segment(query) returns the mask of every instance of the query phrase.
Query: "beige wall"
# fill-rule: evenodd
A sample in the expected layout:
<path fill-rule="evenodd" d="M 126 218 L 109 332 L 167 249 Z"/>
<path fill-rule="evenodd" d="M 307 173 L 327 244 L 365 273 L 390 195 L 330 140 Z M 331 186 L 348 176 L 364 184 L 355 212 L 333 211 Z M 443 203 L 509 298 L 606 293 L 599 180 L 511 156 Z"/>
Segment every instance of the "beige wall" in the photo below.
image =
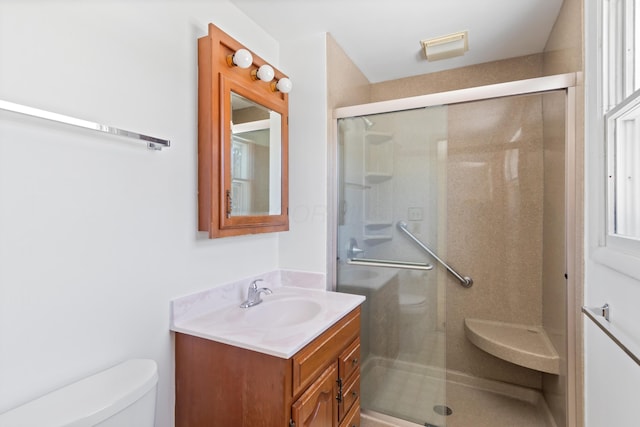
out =
<path fill-rule="evenodd" d="M 337 158 L 338 149 L 337 131 L 334 127 L 333 110 L 339 107 L 353 105 L 364 104 L 370 102 L 370 85 L 368 80 L 365 76 L 347 55 L 330 34 L 326 34 L 325 40 L 327 61 L 327 126 L 329 163 L 330 167 L 337 167 L 337 162 L 332 160 Z M 329 170 L 327 192 L 327 211 L 329 215 L 337 211 L 336 202 L 340 196 L 337 192 L 339 187 L 335 181 L 338 174 L 336 170 Z M 329 244 L 327 250 L 328 289 L 332 287 L 335 282 L 335 276 L 336 272 L 331 270 L 334 266 L 332 260 L 336 259 L 338 253 L 334 253 L 333 245 Z M 337 230 L 328 230 L 329 236 L 336 236 Z"/>
<path fill-rule="evenodd" d="M 336 42 L 330 34 L 327 34 L 326 42 L 327 54 L 328 107 L 330 112 L 337 107 L 362 104 L 370 102 L 370 84 L 368 80 L 364 75 Z"/>
<path fill-rule="evenodd" d="M 564 0 L 561 10 L 545 47 L 543 54 L 543 71 L 545 75 L 549 75 L 581 71 L 583 71 L 583 0 Z"/>
<path fill-rule="evenodd" d="M 481 64 L 423 75 L 373 84 L 371 88 L 371 99 L 374 102 L 447 91 L 531 78 L 542 76 L 543 54 L 536 54 L 526 56 Z"/>

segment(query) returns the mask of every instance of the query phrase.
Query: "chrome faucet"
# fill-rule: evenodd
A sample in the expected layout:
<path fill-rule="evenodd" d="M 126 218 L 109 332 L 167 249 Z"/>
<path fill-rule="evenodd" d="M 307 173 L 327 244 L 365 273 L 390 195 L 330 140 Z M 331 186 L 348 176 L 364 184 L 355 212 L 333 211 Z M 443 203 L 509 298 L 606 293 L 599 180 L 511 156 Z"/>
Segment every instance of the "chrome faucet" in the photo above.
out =
<path fill-rule="evenodd" d="M 268 295 L 272 293 L 271 289 L 264 287 L 259 289 L 256 282 L 262 282 L 264 279 L 258 279 L 253 281 L 252 281 L 249 287 L 248 292 L 247 299 L 239 306 L 242 308 L 248 308 L 256 305 L 262 303 L 261 294 L 263 293 Z"/>

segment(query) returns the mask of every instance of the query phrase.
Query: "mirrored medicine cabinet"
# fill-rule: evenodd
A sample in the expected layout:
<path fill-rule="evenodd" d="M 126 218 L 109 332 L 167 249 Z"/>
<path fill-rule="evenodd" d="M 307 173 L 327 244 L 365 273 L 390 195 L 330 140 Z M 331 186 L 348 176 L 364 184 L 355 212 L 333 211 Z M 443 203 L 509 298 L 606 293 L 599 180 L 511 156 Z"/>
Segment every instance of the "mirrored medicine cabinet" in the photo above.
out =
<path fill-rule="evenodd" d="M 198 174 L 199 230 L 208 232 L 209 238 L 214 238 L 288 230 L 288 95 L 276 89 L 276 82 L 287 77 L 275 68 L 272 81 L 258 78 L 255 72 L 266 62 L 254 54 L 248 55 L 247 64 L 236 65 L 234 56 L 238 51 L 246 48 L 214 25 L 210 23 L 208 36 L 198 39 Z"/>

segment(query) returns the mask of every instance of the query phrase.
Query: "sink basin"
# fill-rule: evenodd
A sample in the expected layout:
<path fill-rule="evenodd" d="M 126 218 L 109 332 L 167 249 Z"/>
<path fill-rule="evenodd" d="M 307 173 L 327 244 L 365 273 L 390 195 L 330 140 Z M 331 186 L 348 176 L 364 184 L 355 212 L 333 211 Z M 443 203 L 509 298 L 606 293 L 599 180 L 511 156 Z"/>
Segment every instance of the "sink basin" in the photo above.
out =
<path fill-rule="evenodd" d="M 270 295 L 263 297 L 263 302 L 257 305 L 247 308 L 241 308 L 237 306 L 227 309 L 225 313 L 222 317 L 222 323 L 232 328 L 239 326 L 243 328 L 249 328 L 257 330 L 296 326 L 314 319 L 321 313 L 323 309 L 322 304 L 310 298 L 290 296 Z"/>
<path fill-rule="evenodd" d="M 199 298 L 206 305 L 203 307 L 193 306 L 193 297 L 190 297 L 191 310 L 200 312 L 196 315 L 187 316 L 177 320 L 173 318 L 172 330 L 210 340 L 287 359 L 292 356 L 333 324 L 364 302 L 364 296 L 289 286 L 272 287 L 273 294 L 263 295 L 261 304 L 246 308 L 239 307 L 247 291 L 236 294 L 239 298 L 231 297 L 226 290 L 216 294 L 223 303 L 219 304 L 212 303 L 213 297 Z"/>
<path fill-rule="evenodd" d="M 322 308 L 318 302 L 309 299 L 295 298 L 286 298 L 288 299 L 265 300 L 259 305 L 245 309 L 247 313 L 243 317 L 244 321 L 257 325 L 268 325 L 278 327 L 291 326 L 306 322 L 316 317 L 321 312 Z"/>

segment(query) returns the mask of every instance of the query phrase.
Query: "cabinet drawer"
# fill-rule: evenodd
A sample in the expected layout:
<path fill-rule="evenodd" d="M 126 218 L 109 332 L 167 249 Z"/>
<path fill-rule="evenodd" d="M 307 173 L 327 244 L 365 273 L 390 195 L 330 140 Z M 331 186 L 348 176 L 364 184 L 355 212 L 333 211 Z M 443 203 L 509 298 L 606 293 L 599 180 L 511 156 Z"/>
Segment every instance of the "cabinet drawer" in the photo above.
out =
<path fill-rule="evenodd" d="M 360 309 L 359 307 L 340 320 L 316 339 L 293 356 L 292 364 L 293 366 L 293 395 L 295 396 L 316 378 L 323 370 L 327 366 L 339 356 L 344 351 L 346 343 L 350 343 L 360 334 Z"/>
<path fill-rule="evenodd" d="M 353 406 L 351 410 L 348 414 L 346 418 L 338 425 L 341 427 L 360 427 L 360 412 L 359 399 L 356 405 Z"/>
<path fill-rule="evenodd" d="M 360 375 L 355 375 L 343 384 L 342 391 L 342 401 L 339 408 L 339 415 L 341 420 L 345 418 L 345 416 L 358 400 L 360 395 Z"/>
<path fill-rule="evenodd" d="M 359 337 L 346 349 L 340 354 L 339 359 L 339 373 L 340 377 L 344 381 L 350 377 L 353 373 L 359 370 L 360 360 L 360 342 Z"/>

